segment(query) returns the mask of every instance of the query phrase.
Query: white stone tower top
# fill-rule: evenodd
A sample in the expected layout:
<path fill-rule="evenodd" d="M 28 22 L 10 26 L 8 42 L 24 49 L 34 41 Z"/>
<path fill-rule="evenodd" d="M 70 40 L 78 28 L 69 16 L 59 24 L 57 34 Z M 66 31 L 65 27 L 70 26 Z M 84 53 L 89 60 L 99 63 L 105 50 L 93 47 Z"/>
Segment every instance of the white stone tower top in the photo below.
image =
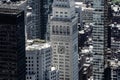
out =
<path fill-rule="evenodd" d="M 75 15 L 75 5 L 73 4 L 75 4 L 74 0 L 55 0 L 53 1 L 52 10 L 53 8 L 52 13 L 52 17 L 55 18 L 61 18 L 70 19 L 74 17 L 75 17 L 76 13 Z"/>

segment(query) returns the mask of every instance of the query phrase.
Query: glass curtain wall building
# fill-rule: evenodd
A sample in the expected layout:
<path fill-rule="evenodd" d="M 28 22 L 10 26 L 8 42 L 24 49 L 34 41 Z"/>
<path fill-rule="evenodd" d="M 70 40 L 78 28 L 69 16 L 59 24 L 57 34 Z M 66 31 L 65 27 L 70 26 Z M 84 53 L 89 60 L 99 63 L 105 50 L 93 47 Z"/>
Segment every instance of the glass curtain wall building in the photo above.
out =
<path fill-rule="evenodd" d="M 93 24 L 94 22 L 93 31 L 93 48 L 94 46 L 93 51 L 93 76 L 94 80 L 102 80 L 104 75 L 103 72 L 104 72 L 105 64 L 105 55 L 107 51 L 108 41 L 108 21 L 107 17 L 108 13 L 107 15 L 108 10 L 107 5 L 107 0 L 93 0 L 93 6 L 95 10 L 94 9 L 93 16 Z"/>
<path fill-rule="evenodd" d="M 0 80 L 25 80 L 26 69 L 25 58 L 25 30 L 24 15 L 24 11 L 19 10 L 15 9 L 12 9 L 0 8 Z"/>

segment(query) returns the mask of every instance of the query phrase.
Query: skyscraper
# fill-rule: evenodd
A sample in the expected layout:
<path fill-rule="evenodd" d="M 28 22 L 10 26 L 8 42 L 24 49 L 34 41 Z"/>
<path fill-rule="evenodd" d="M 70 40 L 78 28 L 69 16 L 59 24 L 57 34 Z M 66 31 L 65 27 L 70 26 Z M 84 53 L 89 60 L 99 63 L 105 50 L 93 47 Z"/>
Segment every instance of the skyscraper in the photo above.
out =
<path fill-rule="evenodd" d="M 51 4 L 52 1 L 50 0 L 28 0 L 28 3 L 31 8 L 32 6 L 32 20 L 34 25 L 33 26 L 34 29 L 33 38 L 36 38 L 45 39 L 46 29 L 47 22 L 48 18 L 49 8 Z"/>
<path fill-rule="evenodd" d="M 24 15 L 25 15 L 26 15 L 26 12 L 27 0 L 2 0 L 4 1 L 0 1 L 0 8 L 14 9 L 24 10 L 22 11 L 24 11 Z M 25 30 L 27 25 L 28 27 L 27 19 L 26 21 L 27 17 L 25 16 L 24 17 L 25 26 Z M 25 31 L 25 36 L 26 34 L 26 29 Z"/>
<path fill-rule="evenodd" d="M 53 3 L 52 8 L 53 12 L 52 10 L 52 16 L 50 16 L 49 24 L 50 28 L 50 40 L 52 44 L 53 51 L 52 52 L 52 58 L 53 56 L 52 62 L 53 66 L 55 66 L 60 72 L 60 76 L 59 80 L 78 80 L 78 34 L 77 21 L 78 23 L 77 18 L 77 14 L 75 12 L 74 0 L 54 0 Z"/>
<path fill-rule="evenodd" d="M 25 66 L 25 32 L 24 15 L 24 11 L 19 10 L 15 9 L 0 8 L 0 80 L 25 80 L 25 72 L 26 74 L 25 69 L 26 71 Z"/>
<path fill-rule="evenodd" d="M 45 43 L 45 41 L 37 40 L 31 40 L 31 42 L 28 46 L 27 44 L 26 51 L 26 57 L 27 65 L 26 63 L 27 71 L 26 69 L 27 73 L 28 78 L 27 76 L 26 79 L 27 80 L 31 79 L 29 77 L 32 75 L 36 75 L 36 80 L 46 80 L 45 77 L 46 77 L 45 72 L 47 74 L 51 67 L 51 55 L 52 51 L 50 43 Z"/>
<path fill-rule="evenodd" d="M 93 76 L 94 80 L 102 80 L 103 78 L 103 74 L 105 66 L 105 52 L 106 54 L 108 44 L 107 43 L 108 39 L 107 41 L 108 37 L 107 39 L 108 33 L 108 26 L 107 11 L 108 13 L 107 8 L 107 0 L 93 0 L 93 5 L 94 9 L 93 16 L 93 20 L 94 24 L 93 29 L 93 48 L 94 46 L 93 51 Z"/>

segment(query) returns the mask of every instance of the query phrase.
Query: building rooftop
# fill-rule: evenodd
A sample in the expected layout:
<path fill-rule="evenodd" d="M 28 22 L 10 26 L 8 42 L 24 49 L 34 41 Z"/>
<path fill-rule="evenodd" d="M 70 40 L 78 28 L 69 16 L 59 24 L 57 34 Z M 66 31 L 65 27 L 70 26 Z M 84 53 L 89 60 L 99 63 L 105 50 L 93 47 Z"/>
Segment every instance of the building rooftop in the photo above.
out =
<path fill-rule="evenodd" d="M 91 64 L 92 60 L 93 62 L 93 57 L 87 57 L 86 59 L 86 63 L 89 64 Z"/>
<path fill-rule="evenodd" d="M 77 8 L 81 7 L 85 7 L 87 5 L 82 2 L 75 2 L 75 7 Z"/>
<path fill-rule="evenodd" d="M 92 76 L 87 80 L 93 80 L 93 76 Z"/>
<path fill-rule="evenodd" d="M 120 61 L 117 60 L 119 59 L 116 59 L 112 60 L 107 60 L 110 62 L 110 66 L 113 68 L 115 68 L 120 67 Z"/>
<path fill-rule="evenodd" d="M 116 44 L 120 43 L 120 40 L 118 39 L 113 38 L 115 37 L 111 37 L 111 42 L 115 44 Z"/>
<path fill-rule="evenodd" d="M 93 11 L 94 9 L 90 7 L 82 7 L 82 11 Z"/>
<path fill-rule="evenodd" d="M 84 11 L 92 11 L 95 10 L 91 7 L 87 7 L 87 5 L 82 2 L 75 2 L 75 8 L 81 8 L 83 12 Z"/>
<path fill-rule="evenodd" d="M 46 44 L 45 40 L 35 39 L 33 40 L 27 40 L 27 44 L 26 47 L 27 45 L 26 50 L 39 50 L 50 47 L 51 46 L 49 42 L 47 43 Z"/>
<path fill-rule="evenodd" d="M 82 51 L 80 52 L 85 53 L 89 53 L 89 49 L 82 49 Z"/>
<path fill-rule="evenodd" d="M 32 16 L 32 12 L 27 12 L 26 16 L 29 17 L 27 16 Z"/>
<path fill-rule="evenodd" d="M 88 64 L 86 63 L 84 64 L 83 65 L 83 66 L 88 67 L 92 64 Z"/>
<path fill-rule="evenodd" d="M 91 53 L 93 49 L 93 46 L 89 45 L 89 47 L 83 47 L 83 50 L 82 48 L 81 53 L 86 54 Z"/>
<path fill-rule="evenodd" d="M 118 5 L 111 5 L 111 7 L 113 11 L 113 16 L 120 16 L 120 6 Z"/>
<path fill-rule="evenodd" d="M 115 26 L 115 24 L 111 24 L 111 27 L 117 27 L 118 29 L 119 31 L 120 29 L 120 24 L 116 24 Z"/>
<path fill-rule="evenodd" d="M 5 0 L 7 1 L 0 1 L 0 8 L 4 8 L 15 9 L 21 6 L 22 7 L 24 7 L 26 4 L 27 0 L 23 0 L 15 1 Z"/>
<path fill-rule="evenodd" d="M 79 31 L 79 34 L 84 34 L 85 32 L 86 31 L 83 30 Z"/>
<path fill-rule="evenodd" d="M 114 10 L 116 12 L 120 10 L 120 9 L 119 5 L 111 5 L 112 10 Z"/>
<path fill-rule="evenodd" d="M 76 5 L 83 5 L 83 2 L 75 2 Z"/>
<path fill-rule="evenodd" d="M 55 67 L 51 67 L 51 71 L 53 71 L 57 69 Z"/>
<path fill-rule="evenodd" d="M 27 0 L 17 0 L 13 1 L 9 0 L 3 0 L 5 1 L 0 1 L 0 4 L 7 5 L 15 5 L 25 2 Z"/>
<path fill-rule="evenodd" d="M 10 9 L 4 8 L 0 8 L 0 14 L 17 14 L 21 12 L 21 10 L 15 9 Z"/>

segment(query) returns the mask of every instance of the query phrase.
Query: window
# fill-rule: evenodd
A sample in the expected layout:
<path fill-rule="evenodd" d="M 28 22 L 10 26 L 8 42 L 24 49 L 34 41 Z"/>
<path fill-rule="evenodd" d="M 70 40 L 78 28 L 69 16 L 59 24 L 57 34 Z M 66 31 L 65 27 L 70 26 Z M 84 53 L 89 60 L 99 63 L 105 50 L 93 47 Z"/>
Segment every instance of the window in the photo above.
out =
<path fill-rule="evenodd" d="M 64 13 L 67 14 L 67 12 Z"/>
<path fill-rule="evenodd" d="M 55 34 L 55 26 L 53 24 L 52 29 L 53 34 Z"/>
<path fill-rule="evenodd" d="M 70 30 L 68 25 L 67 27 L 67 35 L 71 34 L 70 33 Z"/>
<path fill-rule="evenodd" d="M 54 58 L 54 60 L 58 60 L 58 58 Z"/>
<path fill-rule="evenodd" d="M 56 26 L 56 32 L 58 35 L 58 26 Z"/>
<path fill-rule="evenodd" d="M 66 27 L 64 25 L 63 30 L 64 34 L 66 34 Z"/>
<path fill-rule="evenodd" d="M 60 35 L 62 32 L 62 26 L 60 26 Z"/>
<path fill-rule="evenodd" d="M 58 63 L 58 61 L 54 61 L 54 63 Z"/>
<path fill-rule="evenodd" d="M 60 17 L 63 17 L 61 14 Z"/>
<path fill-rule="evenodd" d="M 64 62 L 59 61 L 61 62 L 58 63 L 63 64 Z"/>
<path fill-rule="evenodd" d="M 36 62 L 39 63 L 39 61 Z"/>
<path fill-rule="evenodd" d="M 66 14 L 65 17 L 68 17 Z"/>
<path fill-rule="evenodd" d="M 36 58 L 39 59 L 39 57 Z"/>
<path fill-rule="evenodd" d="M 63 12 L 59 12 L 62 14 L 63 14 Z"/>

